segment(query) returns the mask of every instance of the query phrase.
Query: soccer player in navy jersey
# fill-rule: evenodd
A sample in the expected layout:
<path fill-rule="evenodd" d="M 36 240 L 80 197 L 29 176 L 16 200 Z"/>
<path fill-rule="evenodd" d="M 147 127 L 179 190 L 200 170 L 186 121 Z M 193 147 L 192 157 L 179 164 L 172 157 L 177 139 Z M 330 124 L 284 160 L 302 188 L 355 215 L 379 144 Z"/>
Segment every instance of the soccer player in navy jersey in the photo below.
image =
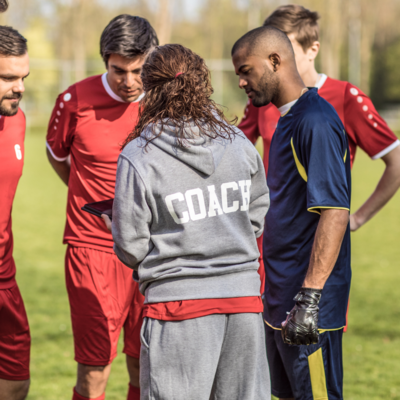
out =
<path fill-rule="evenodd" d="M 342 337 L 351 279 L 349 213 L 351 188 L 349 146 L 342 122 L 333 107 L 317 94 L 317 88 L 307 89 L 297 70 L 293 48 L 287 36 L 281 31 L 272 27 L 261 27 L 249 32 L 236 42 L 232 50 L 233 61 L 239 80 L 239 86 L 245 90 L 253 105 L 259 108 L 273 102 L 281 114 L 276 131 L 272 139 L 267 180 L 270 188 L 271 206 L 266 218 L 266 227 L 263 246 L 266 277 L 265 301 L 266 343 L 272 383 L 272 394 L 282 399 L 342 399 L 343 370 L 342 365 Z"/>

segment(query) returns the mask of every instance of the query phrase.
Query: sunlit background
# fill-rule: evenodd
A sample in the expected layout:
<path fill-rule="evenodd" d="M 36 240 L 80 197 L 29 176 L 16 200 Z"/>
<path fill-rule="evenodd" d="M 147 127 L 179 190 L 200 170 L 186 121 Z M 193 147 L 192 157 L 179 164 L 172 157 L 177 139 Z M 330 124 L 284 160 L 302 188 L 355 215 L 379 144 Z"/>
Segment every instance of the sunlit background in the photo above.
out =
<path fill-rule="evenodd" d="M 273 9 L 288 2 L 276 0 L 26 0 L 11 0 L 10 11 L 0 16 L 0 22 L 16 27 L 28 38 L 32 72 L 28 81 L 24 107 L 27 114 L 29 127 L 42 128 L 46 126 L 49 114 L 58 93 L 65 90 L 69 85 L 90 75 L 104 72 L 104 67 L 99 54 L 99 37 L 106 24 L 115 16 L 122 12 L 146 17 L 157 31 L 161 43 L 181 43 L 198 53 L 206 60 L 213 73 L 215 100 L 228 107 L 230 114 L 240 114 L 243 108 L 244 96 L 237 86 L 237 81 L 231 67 L 230 51 L 234 41 L 248 30 L 259 26 Z M 400 76 L 397 72 L 400 55 L 400 0 L 305 0 L 301 2 L 294 1 L 320 13 L 321 37 L 321 52 L 317 60 L 318 70 L 332 77 L 350 81 L 371 96 L 378 108 L 386 110 L 384 114 L 396 130 L 400 129 L 397 103 L 400 103 Z"/>
<path fill-rule="evenodd" d="M 65 218 L 66 188 L 51 169 L 45 155 L 45 135 L 50 114 L 58 94 L 75 82 L 105 70 L 99 54 L 99 41 L 102 30 L 112 18 L 123 12 L 146 17 L 157 31 L 161 43 L 182 43 L 205 58 L 212 72 L 215 100 L 225 106 L 228 115 L 241 117 L 247 98 L 240 89 L 230 61 L 230 51 L 234 42 L 249 29 L 260 26 L 265 18 L 278 6 L 289 2 L 274 0 L 10 0 L 10 9 L 0 17 L 0 23 L 14 26 L 27 38 L 31 60 L 31 74 L 26 81 L 26 92 L 22 105 L 27 117 L 26 157 L 24 171 L 17 193 L 13 214 L 17 279 L 25 301 L 32 332 L 32 382 L 29 400 L 71 400 L 77 366 L 73 360 L 73 343 L 63 269 L 65 248 L 61 243 Z M 344 337 L 345 400 L 363 400 L 400 399 L 400 245 L 400 196 L 396 195 L 384 210 L 358 232 L 352 234 L 353 279 L 348 333 Z M 350 81 L 371 96 L 378 109 L 396 133 L 400 132 L 400 0 L 306 0 L 294 2 L 321 13 L 321 51 L 317 61 L 318 70 L 332 77 Z M 384 169 L 382 161 L 372 161 L 359 150 L 353 171 L 353 210 L 357 209 L 372 192 Z M 119 356 L 114 362 L 107 392 L 107 400 L 125 399 L 128 380 L 123 357 Z"/>

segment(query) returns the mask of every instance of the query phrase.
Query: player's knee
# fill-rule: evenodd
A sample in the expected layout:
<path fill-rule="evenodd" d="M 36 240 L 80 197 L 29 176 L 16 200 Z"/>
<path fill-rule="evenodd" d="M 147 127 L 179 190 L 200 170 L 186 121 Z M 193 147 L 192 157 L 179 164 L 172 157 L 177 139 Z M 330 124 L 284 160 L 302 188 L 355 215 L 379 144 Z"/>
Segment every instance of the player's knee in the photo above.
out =
<path fill-rule="evenodd" d="M 103 385 L 107 383 L 109 372 L 109 365 L 101 366 L 93 366 L 81 364 L 78 364 L 78 372 L 77 376 L 78 386 L 94 386 Z"/>
<path fill-rule="evenodd" d="M 24 400 L 27 396 L 29 391 L 30 385 L 30 380 L 25 380 L 27 381 L 22 381 L 20 391 L 20 397 L 18 397 L 18 400 Z"/>
<path fill-rule="evenodd" d="M 9 393 L 9 396 L 6 396 L 7 400 L 25 400 L 28 394 L 30 385 L 30 380 L 25 380 L 23 381 L 13 381 L 13 386 L 11 389 L 11 393 Z M 0 398 L 2 398 L 1 395 Z"/>

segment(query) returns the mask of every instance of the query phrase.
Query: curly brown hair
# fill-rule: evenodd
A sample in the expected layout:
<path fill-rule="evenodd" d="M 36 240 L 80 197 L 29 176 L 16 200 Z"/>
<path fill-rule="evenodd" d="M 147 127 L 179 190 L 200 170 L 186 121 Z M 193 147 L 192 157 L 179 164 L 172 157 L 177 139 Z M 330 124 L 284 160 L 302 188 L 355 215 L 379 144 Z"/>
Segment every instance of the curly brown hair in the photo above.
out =
<path fill-rule="evenodd" d="M 145 94 L 140 103 L 139 118 L 134 130 L 129 135 L 123 144 L 122 149 L 131 141 L 141 136 L 146 127 L 151 126 L 142 137 L 146 142 L 146 146 L 153 140 L 160 135 L 163 130 L 163 124 L 172 122 L 178 129 L 176 134 L 178 146 L 185 147 L 188 133 L 184 123 L 191 119 L 203 135 L 213 139 L 218 137 L 231 140 L 236 133 L 231 124 L 236 122 L 237 118 L 232 121 L 228 121 L 219 107 L 210 97 L 213 92 L 210 77 L 210 72 L 202 58 L 189 49 L 179 44 L 167 44 L 169 45 L 158 46 L 149 54 L 142 68 L 141 77 Z"/>

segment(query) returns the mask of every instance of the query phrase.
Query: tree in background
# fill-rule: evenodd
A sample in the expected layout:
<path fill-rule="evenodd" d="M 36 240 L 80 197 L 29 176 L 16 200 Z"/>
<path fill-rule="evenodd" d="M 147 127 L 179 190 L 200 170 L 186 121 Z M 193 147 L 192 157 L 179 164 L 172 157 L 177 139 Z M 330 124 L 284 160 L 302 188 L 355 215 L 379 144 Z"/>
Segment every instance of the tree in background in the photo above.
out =
<path fill-rule="evenodd" d="M 35 51 L 31 66 L 32 74 L 39 66 L 44 72 L 45 66 L 59 77 L 46 87 L 47 102 L 52 105 L 56 95 L 74 82 L 104 70 L 99 53 L 99 38 L 103 29 L 112 18 L 121 13 L 127 13 L 147 18 L 157 31 L 161 44 L 170 42 L 184 44 L 208 60 L 211 68 L 216 101 L 229 107 L 232 113 L 241 113 L 246 99 L 237 86 L 237 81 L 230 63 L 230 51 L 234 42 L 248 30 L 261 25 L 264 19 L 278 6 L 288 3 L 297 3 L 320 13 L 321 37 L 322 48 L 317 63 L 318 69 L 332 77 L 351 81 L 368 94 L 380 105 L 389 101 L 400 103 L 400 78 L 397 73 L 397 62 L 400 51 L 400 0 L 380 0 L 378 8 L 375 0 L 295 0 L 289 1 L 271 0 L 115 0 L 111 2 L 107 0 L 12 0 L 8 11 L 0 15 L 0 23 L 14 26 L 27 36 L 30 46 L 34 46 L 31 40 L 37 40 L 38 33 L 33 32 L 42 26 L 41 40 L 43 45 L 53 50 L 44 52 Z M 37 95 L 33 93 L 38 88 L 31 81 L 27 83 L 26 99 L 38 99 Z M 45 115 L 48 106 L 43 105 Z"/>

